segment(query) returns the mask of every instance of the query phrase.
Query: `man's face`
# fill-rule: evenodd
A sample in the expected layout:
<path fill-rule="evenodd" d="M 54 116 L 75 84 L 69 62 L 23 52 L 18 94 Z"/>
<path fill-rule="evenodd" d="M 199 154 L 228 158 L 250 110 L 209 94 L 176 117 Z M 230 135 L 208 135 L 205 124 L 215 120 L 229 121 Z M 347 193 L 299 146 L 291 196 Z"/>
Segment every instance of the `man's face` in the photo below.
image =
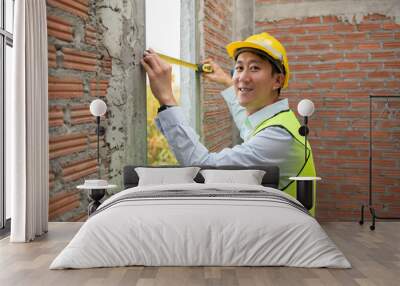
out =
<path fill-rule="evenodd" d="M 241 52 L 236 60 L 235 71 L 233 76 L 234 86 L 237 98 L 240 105 L 246 108 L 247 112 L 251 114 L 270 104 L 274 103 L 277 99 L 277 92 L 272 92 L 281 86 L 282 75 L 276 74 L 272 75 L 272 64 L 263 59 L 259 56 L 251 52 Z"/>

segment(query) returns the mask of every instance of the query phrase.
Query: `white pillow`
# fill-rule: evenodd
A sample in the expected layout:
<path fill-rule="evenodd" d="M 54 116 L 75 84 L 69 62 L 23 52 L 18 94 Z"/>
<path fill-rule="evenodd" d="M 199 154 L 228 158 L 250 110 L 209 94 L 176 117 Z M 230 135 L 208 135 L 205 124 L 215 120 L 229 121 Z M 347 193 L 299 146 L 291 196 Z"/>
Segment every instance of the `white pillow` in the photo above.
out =
<path fill-rule="evenodd" d="M 138 173 L 139 179 L 138 186 L 153 185 L 176 184 L 195 183 L 194 179 L 200 169 L 199 167 L 188 167 L 166 168 L 154 168 L 138 167 L 134 169 Z"/>
<path fill-rule="evenodd" d="M 266 172 L 261 170 L 223 170 L 211 169 L 201 170 L 200 172 L 204 178 L 206 183 L 229 183 L 244 184 L 257 185 L 261 185 L 262 179 Z"/>

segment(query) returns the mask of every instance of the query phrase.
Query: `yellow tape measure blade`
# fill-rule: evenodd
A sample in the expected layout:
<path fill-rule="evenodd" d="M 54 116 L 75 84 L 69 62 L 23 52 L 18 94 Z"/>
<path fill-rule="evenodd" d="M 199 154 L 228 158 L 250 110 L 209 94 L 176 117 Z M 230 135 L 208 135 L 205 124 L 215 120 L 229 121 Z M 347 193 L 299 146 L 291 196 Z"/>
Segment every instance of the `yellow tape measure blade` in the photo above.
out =
<path fill-rule="evenodd" d="M 173 64 L 186 67 L 192 69 L 196 71 L 202 72 L 209 73 L 213 72 L 212 66 L 209 64 L 199 64 L 199 65 L 184 61 L 180 59 L 175 58 L 159 53 L 157 53 L 158 56 L 168 62 L 172 64 Z"/>
<path fill-rule="evenodd" d="M 157 53 L 160 57 L 161 58 L 168 62 L 172 64 L 183 66 L 189 68 L 190 68 L 196 71 L 198 70 L 198 66 L 195 64 L 190 63 L 179 59 L 175 58 L 159 53 Z"/>

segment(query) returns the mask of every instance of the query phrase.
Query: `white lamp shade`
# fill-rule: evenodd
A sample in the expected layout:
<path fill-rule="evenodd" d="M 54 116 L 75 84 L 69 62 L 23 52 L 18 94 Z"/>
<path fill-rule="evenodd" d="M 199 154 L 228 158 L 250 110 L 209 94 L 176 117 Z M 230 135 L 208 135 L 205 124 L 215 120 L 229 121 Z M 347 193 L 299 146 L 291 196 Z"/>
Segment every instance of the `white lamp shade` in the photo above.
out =
<path fill-rule="evenodd" d="M 100 99 L 95 99 L 97 100 L 92 101 L 90 105 L 90 111 L 93 116 L 101 116 L 105 114 L 107 110 L 107 107 L 104 101 Z"/>
<path fill-rule="evenodd" d="M 307 99 L 304 99 L 300 101 L 297 107 L 298 111 L 299 114 L 304 117 L 306 116 L 308 117 L 312 115 L 314 113 L 315 109 L 314 104 L 311 100 Z"/>

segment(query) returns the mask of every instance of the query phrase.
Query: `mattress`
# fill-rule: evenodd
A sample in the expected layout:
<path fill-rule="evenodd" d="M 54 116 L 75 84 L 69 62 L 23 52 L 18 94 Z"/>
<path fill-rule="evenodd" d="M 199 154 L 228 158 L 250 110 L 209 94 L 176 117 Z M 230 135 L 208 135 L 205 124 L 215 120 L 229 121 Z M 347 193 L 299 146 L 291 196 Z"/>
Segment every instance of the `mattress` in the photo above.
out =
<path fill-rule="evenodd" d="M 276 266 L 311 267 L 350 268 L 350 263 L 317 222 L 302 205 L 290 196 L 276 189 L 257 185 L 225 184 L 203 184 L 194 183 L 188 184 L 141 186 L 127 189 L 107 199 L 89 219 L 85 222 L 72 240 L 52 262 L 49 269 L 113 267 L 137 265 L 152 266 Z"/>

